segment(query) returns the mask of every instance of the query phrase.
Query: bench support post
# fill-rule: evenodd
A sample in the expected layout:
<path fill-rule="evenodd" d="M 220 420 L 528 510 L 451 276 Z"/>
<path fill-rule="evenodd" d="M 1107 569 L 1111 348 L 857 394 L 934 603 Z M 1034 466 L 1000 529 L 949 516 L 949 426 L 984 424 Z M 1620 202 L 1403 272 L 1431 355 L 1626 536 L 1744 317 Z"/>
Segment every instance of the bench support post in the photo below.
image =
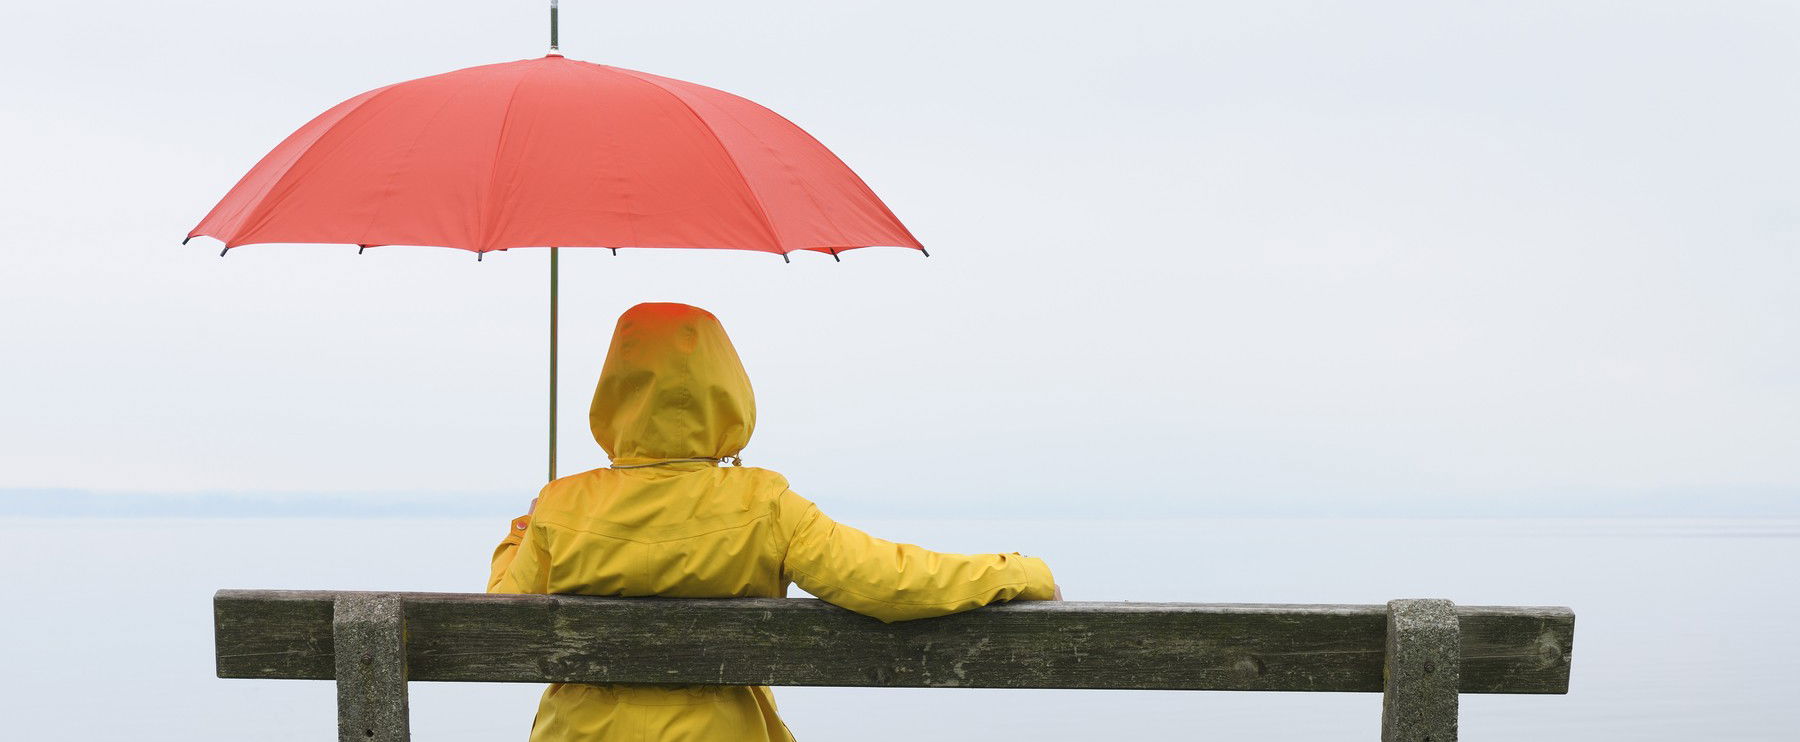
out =
<path fill-rule="evenodd" d="M 399 596 L 351 593 L 338 596 L 334 604 L 333 639 L 338 709 L 338 733 L 340 742 L 410 742 L 406 668 L 404 608 Z"/>
<path fill-rule="evenodd" d="M 1448 600 L 1390 600 L 1386 638 L 1382 732 L 1381 742 L 1455 742 L 1457 736 L 1461 649 L 1460 629 L 1454 605 Z"/>

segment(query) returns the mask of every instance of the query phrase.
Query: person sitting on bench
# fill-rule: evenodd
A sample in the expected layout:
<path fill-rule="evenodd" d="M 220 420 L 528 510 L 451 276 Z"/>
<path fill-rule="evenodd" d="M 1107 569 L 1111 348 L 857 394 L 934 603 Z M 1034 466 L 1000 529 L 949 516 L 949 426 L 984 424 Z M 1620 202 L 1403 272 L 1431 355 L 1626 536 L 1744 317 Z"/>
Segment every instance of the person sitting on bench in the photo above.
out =
<path fill-rule="evenodd" d="M 738 458 L 754 429 L 755 411 L 750 381 L 723 327 L 710 312 L 681 304 L 641 304 L 625 312 L 618 321 L 590 409 L 591 432 L 612 460 L 611 466 L 557 479 L 544 488 L 494 552 L 488 592 L 706 598 L 783 597 L 790 582 L 825 601 L 888 622 L 941 616 L 1004 601 L 1061 599 L 1047 564 L 1015 553 L 961 555 L 885 541 L 830 519 L 773 471 L 743 466 Z M 738 742 L 792 740 L 767 687 L 552 684 L 543 695 L 530 737 L 533 742 L 673 741 Z"/>

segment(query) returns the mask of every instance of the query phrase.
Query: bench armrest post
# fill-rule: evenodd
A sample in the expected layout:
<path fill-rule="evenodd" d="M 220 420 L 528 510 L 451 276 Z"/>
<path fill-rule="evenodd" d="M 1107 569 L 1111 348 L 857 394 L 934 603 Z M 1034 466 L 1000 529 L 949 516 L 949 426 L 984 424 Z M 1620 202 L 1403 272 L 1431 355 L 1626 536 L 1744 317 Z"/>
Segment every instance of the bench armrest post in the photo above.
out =
<path fill-rule="evenodd" d="M 1448 600 L 1395 600 L 1389 602 L 1385 652 L 1382 742 L 1454 742 L 1457 738 L 1461 648 L 1461 633 L 1455 606 Z"/>
<path fill-rule="evenodd" d="M 399 595 L 366 593 L 343 593 L 336 597 L 333 610 L 333 644 L 338 707 L 338 733 L 340 742 L 408 742 L 410 738 L 408 705 L 404 607 Z"/>

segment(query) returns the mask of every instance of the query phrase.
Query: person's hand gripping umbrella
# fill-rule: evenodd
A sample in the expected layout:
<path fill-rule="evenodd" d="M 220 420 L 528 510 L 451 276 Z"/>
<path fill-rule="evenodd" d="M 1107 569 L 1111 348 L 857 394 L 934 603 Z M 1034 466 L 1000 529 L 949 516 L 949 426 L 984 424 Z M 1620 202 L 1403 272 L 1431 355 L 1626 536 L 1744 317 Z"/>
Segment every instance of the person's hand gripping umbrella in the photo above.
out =
<path fill-rule="evenodd" d="M 557 248 L 568 247 L 736 249 L 779 254 L 808 251 L 832 254 L 869 246 L 923 247 L 858 176 L 818 141 L 776 113 L 743 98 L 699 85 L 630 70 L 567 59 L 557 50 L 556 1 L 551 2 L 551 51 L 543 58 L 469 68 L 374 89 L 339 104 L 302 126 L 257 163 L 187 236 L 214 236 L 228 250 L 258 243 L 338 243 L 366 247 L 402 245 L 447 247 L 485 253 L 523 247 L 550 247 L 550 386 L 549 477 L 556 478 L 556 356 Z"/>

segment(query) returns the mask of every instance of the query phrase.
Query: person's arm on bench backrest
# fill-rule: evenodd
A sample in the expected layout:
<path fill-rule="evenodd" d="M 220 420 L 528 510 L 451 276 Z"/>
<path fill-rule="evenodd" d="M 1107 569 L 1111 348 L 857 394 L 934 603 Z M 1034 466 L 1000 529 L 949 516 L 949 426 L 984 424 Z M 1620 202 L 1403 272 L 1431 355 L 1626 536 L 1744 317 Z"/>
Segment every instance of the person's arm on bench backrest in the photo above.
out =
<path fill-rule="evenodd" d="M 1055 581 L 1048 566 L 1040 559 L 1007 553 L 965 555 L 935 552 L 917 546 L 886 541 L 828 518 L 812 503 L 789 490 L 781 495 L 777 504 L 778 532 L 786 541 L 782 566 L 784 576 L 811 594 L 836 605 L 889 622 L 946 615 L 1009 600 L 1047 600 L 1055 596 Z"/>

